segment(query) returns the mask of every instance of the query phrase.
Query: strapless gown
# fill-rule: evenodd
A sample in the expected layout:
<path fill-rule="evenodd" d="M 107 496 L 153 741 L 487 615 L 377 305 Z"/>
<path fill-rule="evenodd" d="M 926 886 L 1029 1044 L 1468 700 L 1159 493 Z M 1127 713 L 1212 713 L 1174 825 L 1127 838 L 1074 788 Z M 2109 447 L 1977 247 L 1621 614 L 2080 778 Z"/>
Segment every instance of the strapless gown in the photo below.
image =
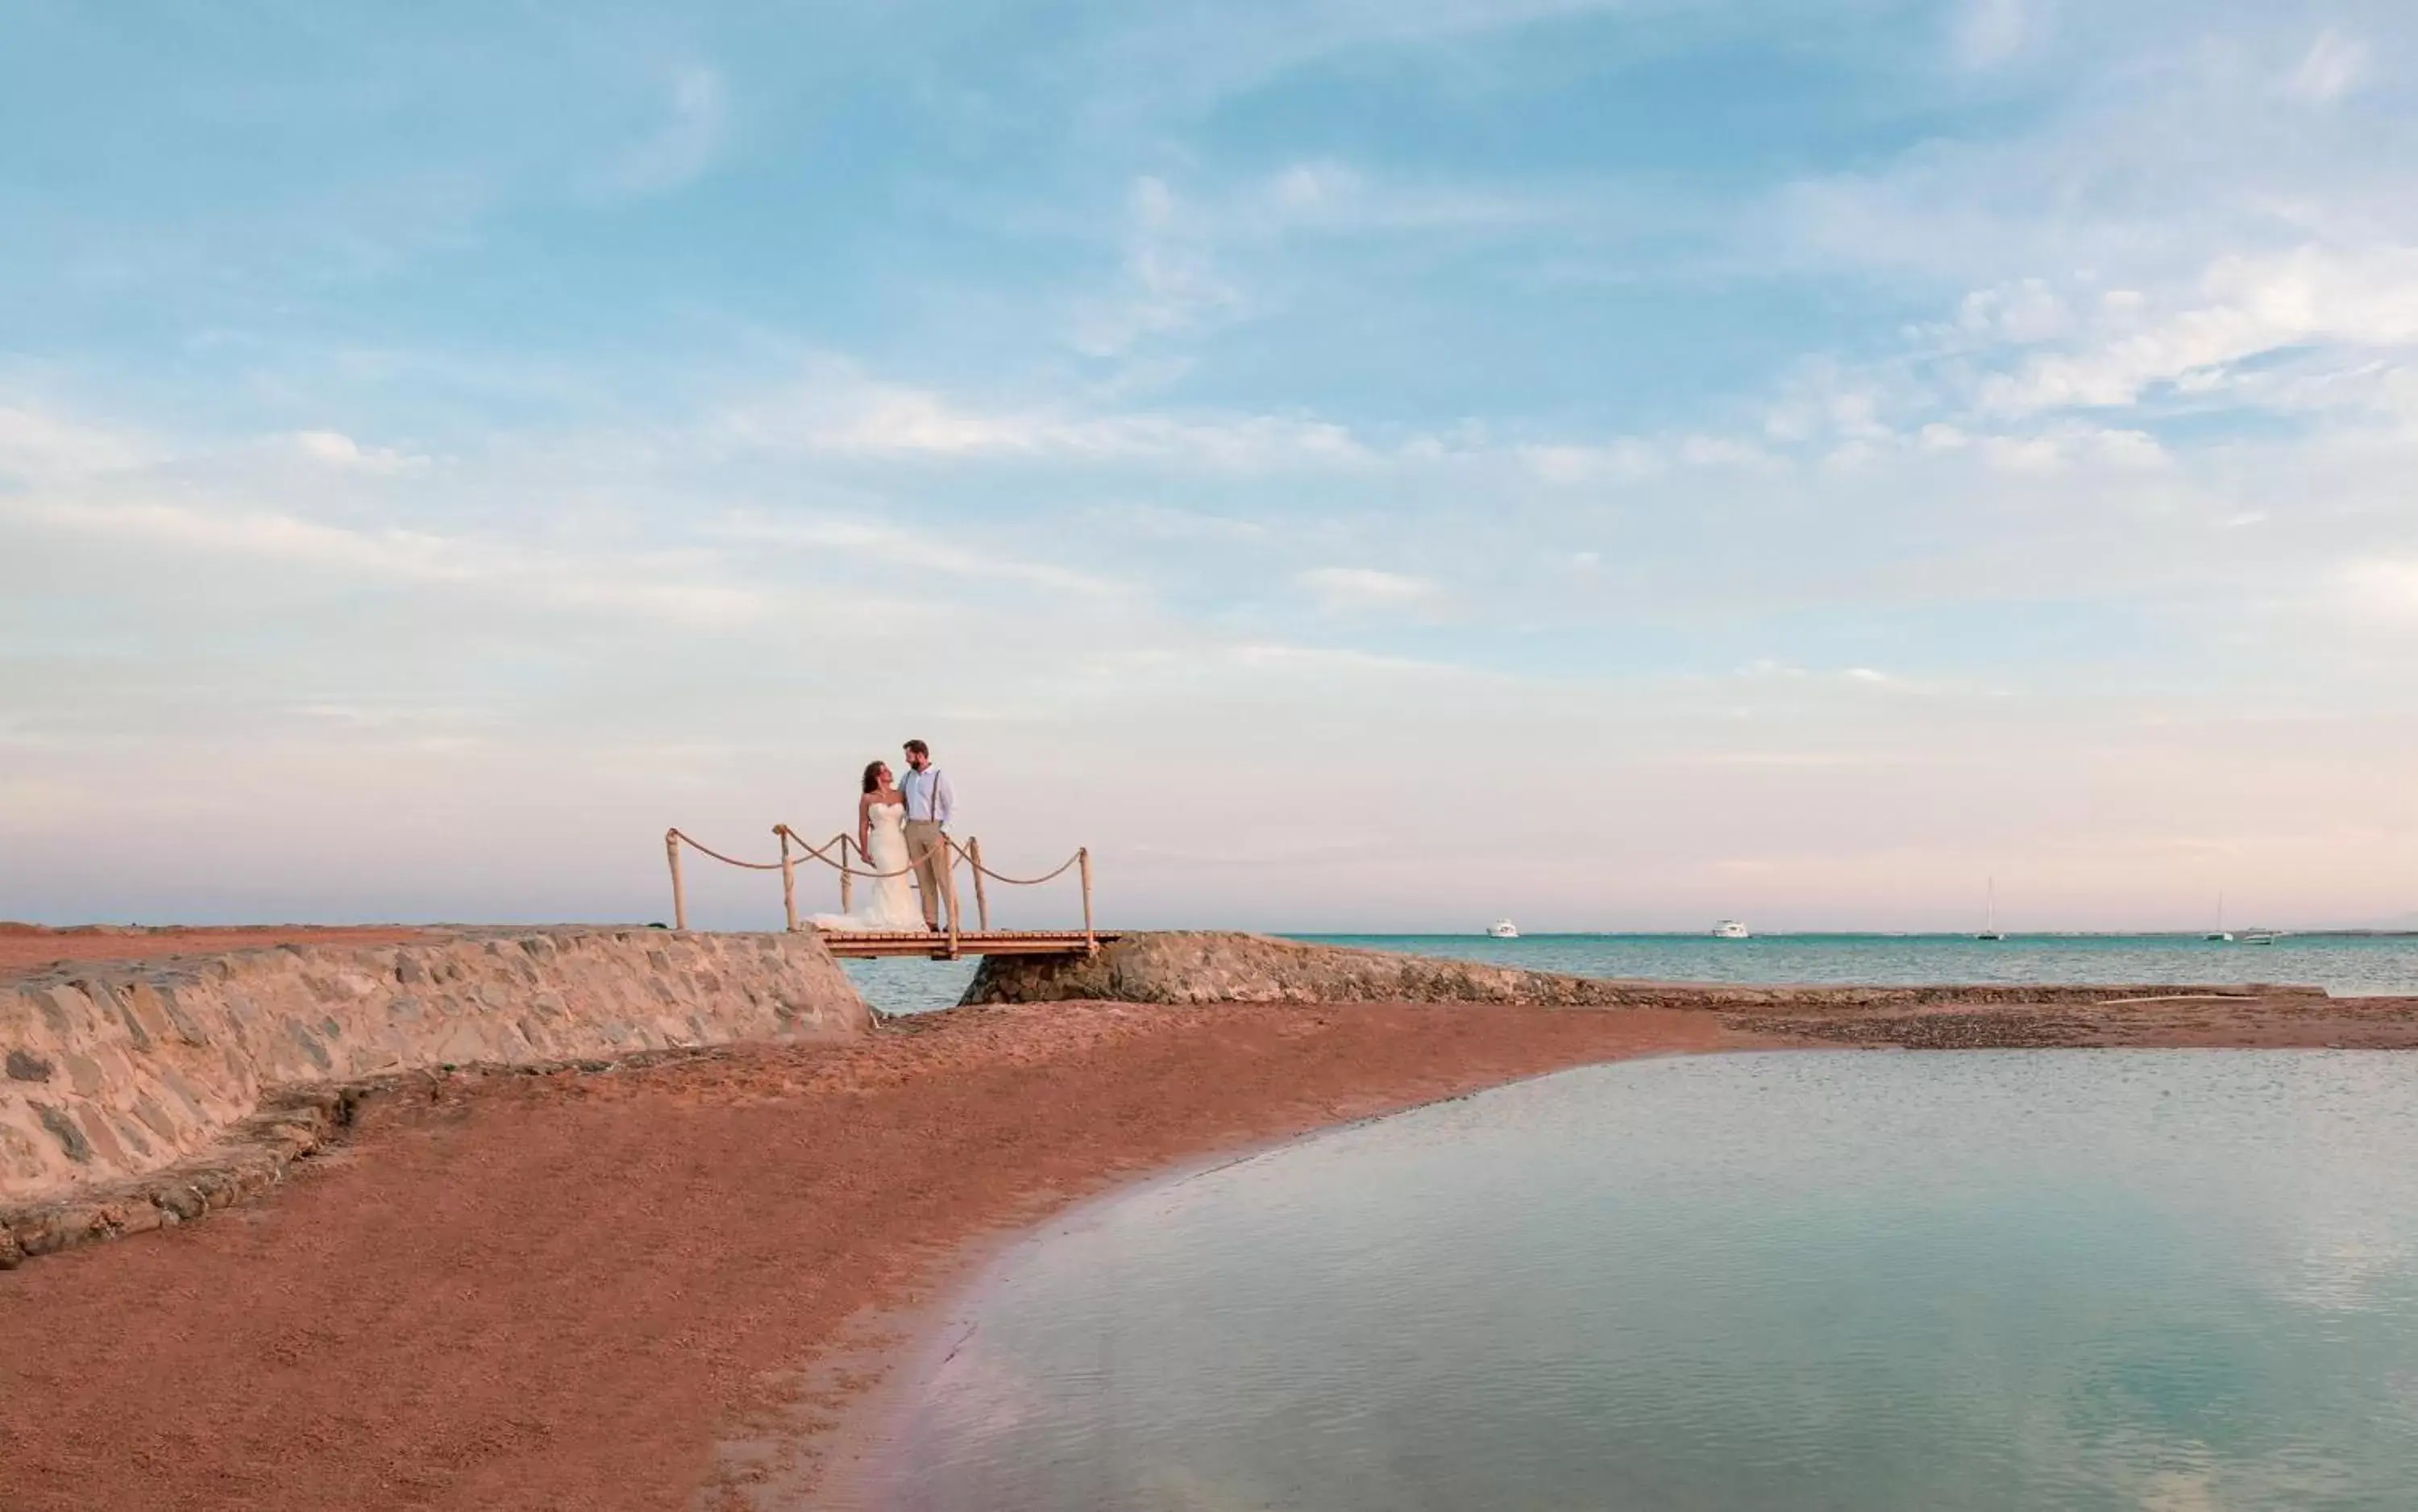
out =
<path fill-rule="evenodd" d="M 848 914 L 818 914 L 809 921 L 817 927 L 836 932 L 925 932 L 926 925 L 907 868 L 909 859 L 903 804 L 878 804 L 871 809 L 866 858 L 873 872 L 895 872 L 901 875 L 858 879 L 857 907 Z"/>

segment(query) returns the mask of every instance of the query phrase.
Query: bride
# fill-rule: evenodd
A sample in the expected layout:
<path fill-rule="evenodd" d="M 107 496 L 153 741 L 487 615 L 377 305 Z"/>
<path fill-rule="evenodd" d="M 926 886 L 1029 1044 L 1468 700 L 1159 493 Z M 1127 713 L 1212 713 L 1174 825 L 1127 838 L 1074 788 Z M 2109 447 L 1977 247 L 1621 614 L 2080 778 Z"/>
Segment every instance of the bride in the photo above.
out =
<path fill-rule="evenodd" d="M 910 881 L 904 797 L 895 787 L 891 768 L 877 759 L 865 769 L 858 817 L 857 847 L 872 872 L 893 874 L 870 878 L 871 896 L 864 906 L 851 913 L 815 915 L 810 922 L 815 927 L 834 932 L 924 932 L 926 927 Z"/>

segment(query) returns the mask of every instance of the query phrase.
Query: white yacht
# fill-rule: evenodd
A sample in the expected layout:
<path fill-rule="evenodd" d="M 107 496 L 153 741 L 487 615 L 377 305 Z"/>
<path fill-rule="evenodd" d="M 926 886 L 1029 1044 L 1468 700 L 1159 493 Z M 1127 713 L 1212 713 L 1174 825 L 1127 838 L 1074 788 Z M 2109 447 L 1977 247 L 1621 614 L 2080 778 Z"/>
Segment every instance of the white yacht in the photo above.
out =
<path fill-rule="evenodd" d="M 2224 894 L 2220 893 L 2217 898 L 2215 927 L 2204 935 L 2204 940 L 2211 942 L 2233 942 L 2237 937 L 2224 927 Z"/>
<path fill-rule="evenodd" d="M 1732 919 L 1718 922 L 1711 931 L 1711 937 L 1725 939 L 1744 939 L 1750 938 L 1750 931 L 1743 922 Z"/>
<path fill-rule="evenodd" d="M 1485 932 L 1489 938 L 1507 939 L 1519 938 L 1520 932 L 1515 924 L 1510 919 L 1505 918 L 1496 921 L 1488 926 Z"/>
<path fill-rule="evenodd" d="M 1991 878 L 1988 883 L 1985 903 L 1985 921 L 1983 929 L 1973 937 L 1980 941 L 2003 941 L 2006 938 L 2003 932 L 1998 930 L 1995 923 L 1995 878 Z"/>

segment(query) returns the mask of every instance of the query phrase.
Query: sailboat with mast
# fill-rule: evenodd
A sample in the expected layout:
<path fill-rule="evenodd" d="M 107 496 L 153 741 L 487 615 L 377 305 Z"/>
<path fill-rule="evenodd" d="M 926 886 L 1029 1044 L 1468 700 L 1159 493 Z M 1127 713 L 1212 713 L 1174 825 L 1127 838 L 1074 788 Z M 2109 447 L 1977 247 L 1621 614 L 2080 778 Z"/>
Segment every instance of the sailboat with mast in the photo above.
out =
<path fill-rule="evenodd" d="M 1985 925 L 1974 938 L 1981 941 L 2004 941 L 2005 934 L 1997 928 L 1995 922 L 1995 877 L 1989 879 L 1985 893 Z"/>
<path fill-rule="evenodd" d="M 2224 895 L 2221 891 L 2217 896 L 2215 927 L 2204 936 L 2204 939 L 2211 942 L 2232 942 L 2236 937 L 2226 929 L 2224 922 Z"/>

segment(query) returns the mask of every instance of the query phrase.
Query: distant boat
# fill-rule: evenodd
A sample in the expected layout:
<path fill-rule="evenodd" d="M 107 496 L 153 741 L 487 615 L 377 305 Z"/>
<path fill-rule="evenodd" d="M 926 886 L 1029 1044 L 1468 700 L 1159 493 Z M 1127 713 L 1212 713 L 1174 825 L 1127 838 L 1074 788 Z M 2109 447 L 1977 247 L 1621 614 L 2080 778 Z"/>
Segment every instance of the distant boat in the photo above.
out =
<path fill-rule="evenodd" d="M 2006 936 L 1997 929 L 1995 924 L 1995 878 L 1991 878 L 1988 883 L 1985 897 L 1985 927 L 1974 937 L 1978 941 L 2003 941 Z"/>
<path fill-rule="evenodd" d="M 2273 945 L 2280 937 L 2280 931 L 2251 930 L 2242 932 L 2238 940 L 2247 945 Z"/>
<path fill-rule="evenodd" d="M 2224 898 L 2221 892 L 2217 898 L 2216 920 L 2215 928 L 2205 935 L 2204 939 L 2211 942 L 2233 942 L 2236 937 L 2224 928 Z"/>
<path fill-rule="evenodd" d="M 1490 938 L 1509 939 L 1519 938 L 1520 931 L 1511 920 L 1505 918 L 1496 921 L 1488 926 L 1485 932 Z"/>
<path fill-rule="evenodd" d="M 1744 939 L 1750 938 L 1750 931 L 1745 924 L 1737 920 L 1723 920 L 1717 923 L 1710 932 L 1713 938 L 1727 939 Z"/>

